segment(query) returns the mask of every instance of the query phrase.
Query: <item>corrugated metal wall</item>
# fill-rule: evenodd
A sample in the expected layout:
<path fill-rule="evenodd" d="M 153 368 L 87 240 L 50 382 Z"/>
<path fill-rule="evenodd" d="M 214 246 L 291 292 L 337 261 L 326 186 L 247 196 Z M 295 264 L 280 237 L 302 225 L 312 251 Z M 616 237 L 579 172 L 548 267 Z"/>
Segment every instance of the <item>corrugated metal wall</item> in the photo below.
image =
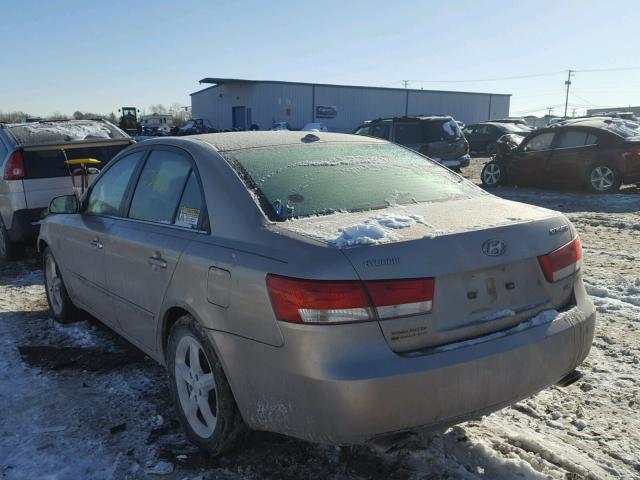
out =
<path fill-rule="evenodd" d="M 508 117 L 510 96 L 475 93 L 424 91 L 317 85 L 305 85 L 286 83 L 255 82 L 251 83 L 229 83 L 195 93 L 191 95 L 193 118 L 207 118 L 218 128 L 233 128 L 232 107 L 243 106 L 251 109 L 251 122 L 259 125 L 262 130 L 269 129 L 273 122 L 287 121 L 294 128 L 301 128 L 307 123 L 314 121 L 314 109 L 319 106 L 334 107 L 337 112 L 335 118 L 316 118 L 315 121 L 324 123 L 332 131 L 349 132 L 365 121 L 381 117 L 409 115 L 449 115 L 468 124 L 495 118 Z"/>
<path fill-rule="evenodd" d="M 400 116 L 405 114 L 405 108 L 406 92 L 396 90 L 370 89 L 339 87 L 315 86 L 316 97 L 315 105 L 337 107 L 337 117 L 330 119 L 319 118 L 315 121 L 323 123 L 332 131 L 343 132 L 350 132 L 366 120 L 389 116 Z"/>

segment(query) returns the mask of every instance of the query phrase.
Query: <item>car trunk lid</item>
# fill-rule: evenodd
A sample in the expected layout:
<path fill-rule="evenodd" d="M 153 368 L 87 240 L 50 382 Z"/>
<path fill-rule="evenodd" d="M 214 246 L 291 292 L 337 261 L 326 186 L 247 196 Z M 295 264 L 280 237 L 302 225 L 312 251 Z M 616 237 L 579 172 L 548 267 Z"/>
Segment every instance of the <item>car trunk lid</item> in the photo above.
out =
<path fill-rule="evenodd" d="M 574 234 L 566 218 L 557 212 L 488 196 L 470 199 L 390 208 L 383 211 L 342 214 L 286 222 L 283 228 L 324 241 L 330 246 L 341 248 L 362 281 L 422 278 L 435 278 L 435 289 L 432 313 L 379 321 L 383 335 L 392 350 L 399 352 L 412 351 L 469 339 L 512 327 L 544 310 L 558 308 L 567 304 L 571 296 L 573 277 L 551 284 L 546 281 L 538 263 L 538 256 L 546 254 L 571 241 Z M 485 247 L 493 240 L 505 246 L 502 252 Z M 376 227 L 387 237 L 374 238 Z M 345 239 L 345 232 L 351 232 L 351 247 Z"/>

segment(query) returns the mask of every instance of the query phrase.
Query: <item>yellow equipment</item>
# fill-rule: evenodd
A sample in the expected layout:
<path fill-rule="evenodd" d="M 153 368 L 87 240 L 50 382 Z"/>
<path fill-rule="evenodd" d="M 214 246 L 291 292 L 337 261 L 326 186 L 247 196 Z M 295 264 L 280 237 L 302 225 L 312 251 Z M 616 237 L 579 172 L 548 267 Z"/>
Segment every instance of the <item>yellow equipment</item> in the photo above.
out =
<path fill-rule="evenodd" d="M 94 167 L 90 167 L 90 165 L 95 165 L 103 163 L 95 158 L 81 158 L 77 159 L 66 160 L 65 163 L 71 167 L 75 166 L 79 167 L 70 171 L 73 185 L 76 190 L 80 189 L 80 194 L 84 193 L 89 183 L 88 179 L 90 174 L 96 174 L 100 171 Z M 76 184 L 75 177 L 80 175 L 81 179 L 81 183 L 79 188 Z"/>

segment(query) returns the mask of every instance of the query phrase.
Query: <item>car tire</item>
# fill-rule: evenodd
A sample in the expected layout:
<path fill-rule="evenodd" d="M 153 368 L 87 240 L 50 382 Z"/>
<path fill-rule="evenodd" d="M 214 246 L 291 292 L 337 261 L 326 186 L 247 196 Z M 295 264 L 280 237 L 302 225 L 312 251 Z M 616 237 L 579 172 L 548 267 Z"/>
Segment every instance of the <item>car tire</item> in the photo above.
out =
<path fill-rule="evenodd" d="M 22 257 L 24 251 L 23 246 L 19 243 L 10 240 L 8 232 L 1 217 L 0 218 L 0 259 L 8 261 L 16 260 Z"/>
<path fill-rule="evenodd" d="M 494 142 L 492 142 L 488 144 L 487 145 L 485 149 L 485 150 L 488 155 L 495 155 L 497 152 L 497 144 Z"/>
<path fill-rule="evenodd" d="M 619 175 L 614 168 L 603 164 L 596 164 L 588 169 L 586 178 L 587 188 L 594 193 L 614 193 L 618 191 L 621 184 L 621 180 Z"/>
<path fill-rule="evenodd" d="M 481 174 L 481 179 L 483 187 L 492 188 L 505 184 L 506 180 L 506 170 L 504 164 L 500 162 L 495 161 L 491 161 L 486 164 L 483 168 Z"/>
<path fill-rule="evenodd" d="M 49 247 L 46 247 L 42 255 L 42 266 L 44 274 L 45 284 L 45 290 L 48 304 L 53 316 L 54 320 L 62 324 L 75 322 L 80 320 L 80 311 L 73 303 L 69 296 L 61 274 L 52 251 Z"/>
<path fill-rule="evenodd" d="M 234 449 L 244 438 L 248 430 L 237 407 L 234 397 L 225 375 L 220 361 L 205 331 L 191 315 L 184 315 L 171 328 L 167 346 L 167 369 L 172 399 L 179 419 L 190 441 L 203 450 L 214 456 L 220 456 Z"/>

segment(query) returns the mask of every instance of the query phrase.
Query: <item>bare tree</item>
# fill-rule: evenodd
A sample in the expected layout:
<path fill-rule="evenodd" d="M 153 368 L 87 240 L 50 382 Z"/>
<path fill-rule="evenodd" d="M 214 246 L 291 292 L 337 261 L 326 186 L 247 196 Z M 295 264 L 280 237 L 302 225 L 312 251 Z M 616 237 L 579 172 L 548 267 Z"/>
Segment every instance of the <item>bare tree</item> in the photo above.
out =
<path fill-rule="evenodd" d="M 30 116 L 27 113 L 22 111 L 18 111 L 4 112 L 0 111 L 0 123 L 17 123 L 22 122 Z"/>
<path fill-rule="evenodd" d="M 164 105 L 160 104 L 150 105 L 149 110 L 154 114 L 165 114 L 167 113 L 167 109 Z"/>
<path fill-rule="evenodd" d="M 53 111 L 49 116 L 45 117 L 48 120 L 67 120 L 71 118 L 67 115 L 59 111 Z"/>

